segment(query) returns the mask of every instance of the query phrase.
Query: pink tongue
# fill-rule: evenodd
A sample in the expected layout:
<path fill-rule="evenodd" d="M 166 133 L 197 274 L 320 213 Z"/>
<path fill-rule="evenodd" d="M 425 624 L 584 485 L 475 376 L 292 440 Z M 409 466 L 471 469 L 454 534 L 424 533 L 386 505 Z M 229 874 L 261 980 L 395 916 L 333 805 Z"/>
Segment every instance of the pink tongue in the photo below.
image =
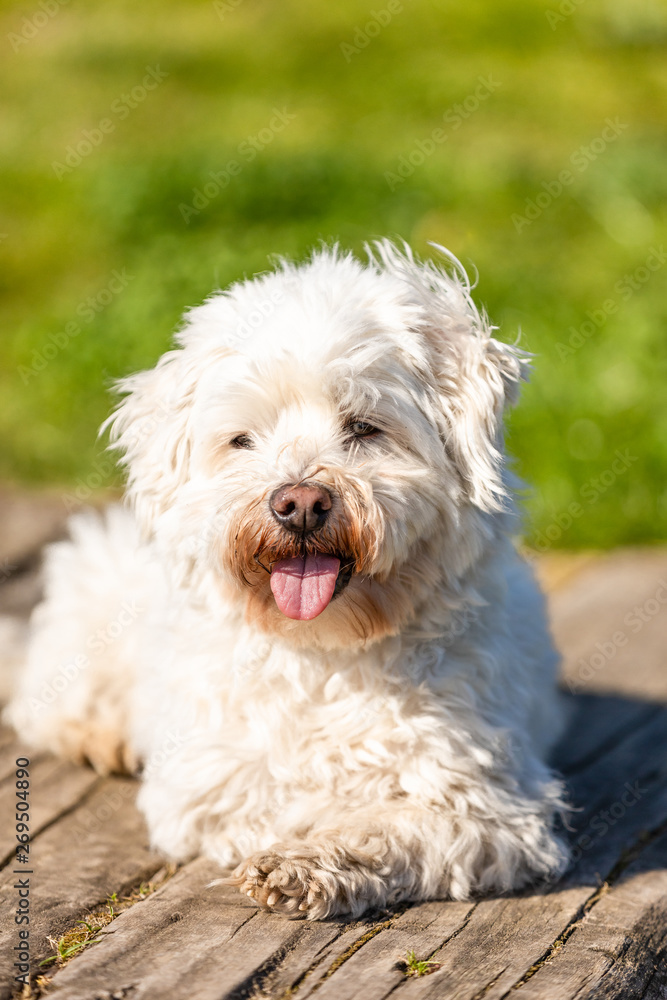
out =
<path fill-rule="evenodd" d="M 300 557 L 282 560 L 273 565 L 270 580 L 271 588 L 278 607 L 289 618 L 299 620 L 310 620 L 322 613 L 332 599 L 340 566 L 340 560 L 334 557 L 322 555 L 308 555 L 304 558 Z"/>

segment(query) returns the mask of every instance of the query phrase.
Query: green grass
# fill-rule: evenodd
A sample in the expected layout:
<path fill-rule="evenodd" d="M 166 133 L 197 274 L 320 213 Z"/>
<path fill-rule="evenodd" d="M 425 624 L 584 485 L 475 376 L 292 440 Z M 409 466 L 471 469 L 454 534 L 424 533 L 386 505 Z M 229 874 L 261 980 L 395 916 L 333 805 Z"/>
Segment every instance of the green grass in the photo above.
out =
<path fill-rule="evenodd" d="M 407 0 L 376 37 L 352 54 L 372 10 L 385 11 L 388 5 L 349 0 L 327 5 L 295 0 L 231 0 L 221 18 L 209 0 L 69 1 L 24 43 L 19 34 L 42 8 L 30 2 L 0 5 L 4 110 L 1 134 L 0 285 L 3 312 L 0 351 L 0 479 L 67 488 L 92 481 L 101 461 L 95 431 L 110 407 L 106 389 L 113 378 L 152 364 L 166 347 L 183 311 L 218 286 L 266 267 L 268 253 L 302 256 L 320 239 L 336 238 L 356 249 L 373 235 L 401 235 L 424 253 L 429 239 L 442 242 L 480 273 L 477 296 L 508 340 L 521 331 L 522 345 L 536 354 L 534 376 L 511 420 L 509 440 L 520 473 L 533 487 L 528 500 L 534 542 L 571 547 L 646 542 L 664 537 L 667 525 L 666 260 L 654 271 L 637 271 L 666 240 L 667 4 L 662 0 L 587 0 L 551 28 L 559 2 Z M 233 159 L 243 169 L 186 224 L 179 208 Z M 106 118 L 112 127 L 72 171 L 58 178 L 52 165 Z M 241 144 L 267 127 L 277 107 L 295 116 L 249 161 Z M 386 178 L 439 127 L 446 137 L 406 179 Z M 169 74 L 126 114 L 118 110 L 151 66 Z M 585 161 L 576 151 L 602 136 L 607 118 L 626 126 Z M 466 118 L 454 108 L 475 94 L 480 78 L 493 81 Z M 546 207 L 528 224 L 516 220 L 539 195 Z M 114 271 L 132 276 L 118 294 L 106 294 Z M 619 474 L 612 468 L 617 450 L 630 452 L 630 465 Z M 564 169 L 572 175 L 558 198 L 556 179 Z M 101 307 L 88 319 L 86 299 Z M 74 337 L 62 334 L 73 321 L 79 326 Z"/>

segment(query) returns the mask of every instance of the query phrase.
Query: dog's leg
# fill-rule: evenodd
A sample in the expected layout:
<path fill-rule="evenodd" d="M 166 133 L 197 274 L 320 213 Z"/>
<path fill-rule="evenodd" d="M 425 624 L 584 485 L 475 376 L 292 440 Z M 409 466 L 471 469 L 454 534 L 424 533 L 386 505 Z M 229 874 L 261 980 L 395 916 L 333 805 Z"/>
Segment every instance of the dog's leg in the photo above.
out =
<path fill-rule="evenodd" d="M 553 876 L 563 870 L 567 852 L 549 827 L 554 802 L 505 798 L 500 810 L 487 789 L 463 789 L 450 811 L 409 804 L 407 799 L 347 814 L 341 806 L 341 821 L 335 828 L 313 832 L 306 841 L 278 844 L 245 860 L 227 880 L 265 908 L 291 915 L 319 919 L 341 914 L 360 915 L 364 910 L 401 901 L 443 897 L 464 899 L 475 893 L 516 889 L 536 879 Z"/>
<path fill-rule="evenodd" d="M 17 669 L 14 695 L 4 717 L 26 741 L 37 748 L 50 750 L 78 763 L 90 762 L 100 773 L 135 771 L 139 763 L 130 739 L 130 720 L 136 664 L 140 658 L 137 637 L 152 589 L 142 560 L 138 533 L 130 514 L 120 509 L 110 509 L 104 521 L 93 513 L 79 515 L 70 522 L 72 538 L 47 548 L 44 568 L 45 596 L 32 617 L 24 664 Z"/>

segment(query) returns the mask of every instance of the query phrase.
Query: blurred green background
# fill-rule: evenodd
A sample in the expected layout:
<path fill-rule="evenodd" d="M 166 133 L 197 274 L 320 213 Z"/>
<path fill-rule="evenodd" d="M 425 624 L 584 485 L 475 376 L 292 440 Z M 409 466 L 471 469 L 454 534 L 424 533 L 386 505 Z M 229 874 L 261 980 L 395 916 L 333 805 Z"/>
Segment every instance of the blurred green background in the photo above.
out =
<path fill-rule="evenodd" d="M 264 268 L 271 252 L 301 257 L 320 239 L 337 238 L 354 249 L 376 235 L 399 235 L 424 254 L 429 239 L 443 243 L 479 273 L 477 297 L 508 340 L 521 330 L 523 346 L 536 354 L 534 376 L 511 420 L 510 443 L 520 473 L 533 487 L 528 499 L 531 539 L 539 548 L 602 546 L 664 539 L 667 522 L 666 288 L 667 262 L 667 3 L 656 0 L 389 0 L 342 0 L 332 4 L 265 0 L 32 1 L 0 4 L 2 60 L 0 259 L 2 310 L 0 409 L 0 480 L 83 492 L 116 481 L 95 432 L 109 408 L 108 385 L 113 378 L 153 364 L 168 344 L 184 308 L 199 302 L 213 289 Z M 230 160 L 241 172 L 225 177 Z"/>

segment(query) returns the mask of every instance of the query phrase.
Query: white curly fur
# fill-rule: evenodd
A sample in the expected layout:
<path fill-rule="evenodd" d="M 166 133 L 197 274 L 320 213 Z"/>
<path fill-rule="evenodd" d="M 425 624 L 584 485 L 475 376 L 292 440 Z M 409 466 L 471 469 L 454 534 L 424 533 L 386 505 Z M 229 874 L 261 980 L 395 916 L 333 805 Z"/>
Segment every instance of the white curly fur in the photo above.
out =
<path fill-rule="evenodd" d="M 556 663 L 539 590 L 510 540 L 516 525 L 502 442 L 502 409 L 515 398 L 525 363 L 519 351 L 498 341 L 472 301 L 465 271 L 445 250 L 447 268 L 418 261 L 409 250 L 382 240 L 369 249 L 366 264 L 335 248 L 322 248 L 300 266 L 280 260 L 275 270 L 216 294 L 187 314 L 175 346 L 153 369 L 122 380 L 123 400 L 110 420 L 112 439 L 127 464 L 130 507 L 73 517 L 70 540 L 51 547 L 46 558 L 46 594 L 34 617 L 28 659 L 8 717 L 31 742 L 93 763 L 101 770 L 144 768 L 139 800 L 155 847 L 177 860 L 202 853 L 236 869 L 230 880 L 270 910 L 321 918 L 404 900 L 510 890 L 563 869 L 566 852 L 552 829 L 562 790 L 543 760 L 560 727 L 561 712 L 555 688 Z M 291 550 L 267 503 L 277 486 L 311 479 L 327 485 L 336 499 L 326 548 L 347 546 L 356 568 L 348 587 L 313 621 L 294 621 L 280 613 L 258 556 Z M 351 441 L 346 427 L 354 417 L 379 427 L 376 437 Z M 251 448 L 232 447 L 239 434 L 250 435 Z"/>

